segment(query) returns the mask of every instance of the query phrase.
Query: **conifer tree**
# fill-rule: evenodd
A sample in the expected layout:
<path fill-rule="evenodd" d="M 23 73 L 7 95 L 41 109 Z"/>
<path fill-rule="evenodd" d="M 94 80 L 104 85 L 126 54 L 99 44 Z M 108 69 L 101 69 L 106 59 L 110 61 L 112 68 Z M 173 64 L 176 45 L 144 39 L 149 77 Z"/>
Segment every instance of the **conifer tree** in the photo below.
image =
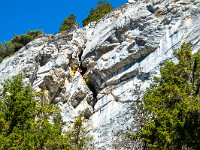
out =
<path fill-rule="evenodd" d="M 200 51 L 192 55 L 191 43 L 184 43 L 180 49 L 175 51 L 174 53 L 179 62 L 176 64 L 171 61 L 167 61 L 164 66 L 160 68 L 161 77 L 155 77 L 153 82 L 150 87 L 146 91 L 143 98 L 143 103 L 139 106 L 144 115 L 144 121 L 141 125 L 141 128 L 139 128 L 137 133 L 129 134 L 130 137 L 134 139 L 140 139 L 144 144 L 144 149 L 169 150 L 196 149 L 200 149 L 200 82 Z"/>
<path fill-rule="evenodd" d="M 92 148 L 87 145 L 87 143 L 93 141 L 93 140 L 92 136 L 85 136 L 86 132 L 86 129 L 85 129 L 83 124 L 85 120 L 83 113 L 80 111 L 79 110 L 79 114 L 76 118 L 75 116 L 75 119 L 72 130 L 68 132 L 68 136 L 70 137 L 70 142 L 72 146 L 72 149 L 78 150 L 82 150 L 84 147 L 84 149 L 88 148 Z"/>
<path fill-rule="evenodd" d="M 69 29 L 70 26 L 75 24 L 79 24 L 76 22 L 76 16 L 74 14 L 70 14 L 70 16 L 68 17 L 63 21 L 61 26 L 60 27 L 59 33 L 60 32 L 64 31 L 68 29 Z"/>
<path fill-rule="evenodd" d="M 14 46 L 11 42 L 4 41 L 3 44 L 1 41 L 0 44 L 0 56 L 2 59 L 3 61 L 3 57 L 4 58 L 8 56 L 13 54 L 14 52 L 15 47 Z"/>
<path fill-rule="evenodd" d="M 0 94 L 0 149 L 20 149 L 44 149 L 53 150 L 57 149 L 59 150 L 63 149 L 70 150 L 77 149 L 81 150 L 87 147 L 86 144 L 89 138 L 84 135 L 85 131 L 83 125 L 83 120 L 82 115 L 75 120 L 74 127 L 72 131 L 66 132 L 63 131 L 63 127 L 64 123 L 61 116 L 60 111 L 56 105 L 49 104 L 48 95 L 46 95 L 45 90 L 42 90 L 36 94 L 30 86 L 30 85 L 25 86 L 23 83 L 23 78 L 22 74 L 17 75 L 19 76 L 15 76 L 11 79 L 5 80 L 2 85 L 3 85 L 3 89 Z"/>
<path fill-rule="evenodd" d="M 43 33 L 43 31 L 37 30 L 32 31 L 28 30 L 29 31 L 25 34 L 20 35 L 20 36 L 16 34 L 14 36 L 10 42 L 12 43 L 15 49 L 14 51 L 16 52 L 17 51 L 24 46 L 34 39 L 38 36 Z"/>
<path fill-rule="evenodd" d="M 32 40 L 36 38 L 38 36 L 43 33 L 43 31 L 37 30 L 32 31 L 28 30 L 29 31 L 25 34 L 20 35 L 20 36 L 16 34 L 14 36 L 11 40 L 7 42 L 8 41 L 0 42 L 0 64 L 3 60 L 3 59 L 7 57 L 12 55 L 13 54 L 21 48 L 27 44 Z"/>
<path fill-rule="evenodd" d="M 91 8 L 88 17 L 83 20 L 83 26 L 85 26 L 94 21 L 97 21 L 113 10 L 113 9 L 112 5 L 108 2 L 104 1 L 99 1 L 97 5 L 96 4 L 95 8 Z"/>

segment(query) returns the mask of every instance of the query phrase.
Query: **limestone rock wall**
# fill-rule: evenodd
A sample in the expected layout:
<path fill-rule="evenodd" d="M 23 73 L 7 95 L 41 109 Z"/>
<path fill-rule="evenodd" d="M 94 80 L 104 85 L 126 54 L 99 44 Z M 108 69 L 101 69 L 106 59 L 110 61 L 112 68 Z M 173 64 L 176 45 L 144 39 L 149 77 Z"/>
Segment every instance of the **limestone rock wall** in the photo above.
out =
<path fill-rule="evenodd" d="M 123 137 L 123 132 L 130 130 L 134 131 L 141 118 L 136 106 L 142 94 L 152 81 L 153 77 L 159 75 L 159 69 L 167 59 L 176 60 L 173 55 L 173 49 L 180 48 L 181 43 L 192 41 L 194 52 L 200 49 L 200 0 L 154 0 L 150 2 L 148 0 L 138 1 L 134 1 L 130 0 L 128 3 L 116 9 L 97 22 L 93 22 L 81 29 L 77 29 L 73 31 L 65 31 L 56 35 L 43 35 L 32 41 L 20 50 L 13 56 L 4 60 L 0 65 L 0 82 L 7 78 L 22 72 L 25 76 L 24 83 L 31 83 L 34 90 L 46 89 L 51 99 L 51 103 L 58 103 L 62 110 L 63 119 L 67 122 L 66 130 L 80 109 L 84 114 L 87 119 L 88 134 L 94 135 L 94 145 L 95 149 L 141 149 L 140 144 L 131 142 Z M 77 71 L 81 68 L 82 72 Z"/>

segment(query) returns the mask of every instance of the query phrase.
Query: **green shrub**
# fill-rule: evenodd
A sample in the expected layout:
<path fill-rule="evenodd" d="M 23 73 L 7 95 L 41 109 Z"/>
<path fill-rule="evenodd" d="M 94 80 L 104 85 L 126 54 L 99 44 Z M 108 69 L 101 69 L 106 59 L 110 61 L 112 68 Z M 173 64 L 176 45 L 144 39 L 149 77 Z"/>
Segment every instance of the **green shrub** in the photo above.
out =
<path fill-rule="evenodd" d="M 40 91 L 36 94 L 30 86 L 31 85 L 24 86 L 22 79 L 23 79 L 21 73 L 19 75 L 7 80 L 3 84 L 3 89 L 0 94 L 0 149 L 46 149 L 51 150 L 60 149 L 72 150 L 78 149 L 80 150 L 86 147 L 87 140 L 91 140 L 84 135 L 85 131 L 83 126 L 83 122 L 82 115 L 75 119 L 73 130 L 68 132 L 63 132 L 63 127 L 64 123 L 60 114 L 60 110 L 56 107 L 58 106 L 49 103 L 48 95 L 45 94 L 45 90 Z"/>
<path fill-rule="evenodd" d="M 91 8 L 90 11 L 90 12 L 87 18 L 86 18 L 81 22 L 83 22 L 83 26 L 85 26 L 94 21 L 97 21 L 113 10 L 113 9 L 112 5 L 108 2 L 104 1 L 99 1 L 97 5 L 96 4 L 95 8 Z"/>
<path fill-rule="evenodd" d="M 0 64 L 2 62 L 4 58 L 0 57 Z"/>
<path fill-rule="evenodd" d="M 160 68 L 161 77 L 156 77 L 150 87 L 146 91 L 143 98 L 143 103 L 139 106 L 142 111 L 144 115 L 144 121 L 141 125 L 141 128 L 139 128 L 137 133 L 133 134 L 129 134 L 130 137 L 142 140 L 144 144 L 144 149 L 168 150 L 195 149 L 200 149 L 200 82 L 200 51 L 192 55 L 191 43 L 184 43 L 180 49 L 175 51 L 174 54 L 179 61 L 177 65 L 171 61 L 167 61 L 164 66 Z"/>
<path fill-rule="evenodd" d="M 76 118 L 75 116 L 75 122 L 74 122 L 72 130 L 67 133 L 68 137 L 69 137 L 72 148 L 72 149 L 79 150 L 91 148 L 90 149 L 93 147 L 88 147 L 87 144 L 88 142 L 93 140 L 94 139 L 90 136 L 85 136 L 86 132 L 86 129 L 85 129 L 83 124 L 85 119 L 84 116 L 84 114 L 80 111 L 79 110 L 79 114 Z"/>
<path fill-rule="evenodd" d="M 76 16 L 73 14 L 72 14 L 63 21 L 61 26 L 60 27 L 59 33 L 66 30 L 72 25 L 77 24 L 76 20 Z"/>
<path fill-rule="evenodd" d="M 38 36 L 44 32 L 39 30 L 32 31 L 28 30 L 27 34 L 23 34 L 20 36 L 16 34 L 14 36 L 9 42 L 6 41 L 2 42 L 4 43 L 0 42 L 0 57 L 4 59 L 4 58 L 9 56 L 13 54 L 21 48 L 27 44 L 32 40 L 36 38 Z M 0 59 L 0 64 L 2 60 L 3 59 Z"/>
<path fill-rule="evenodd" d="M 29 31 L 25 34 L 23 34 L 20 36 L 16 34 L 15 34 L 13 38 L 10 42 L 14 45 L 15 49 L 15 53 L 17 51 L 24 46 L 34 39 L 38 36 L 44 32 L 41 30 L 42 31 L 38 30 L 33 31 L 27 30 Z"/>
<path fill-rule="evenodd" d="M 4 41 L 3 45 L 0 41 L 0 57 L 4 58 L 13 54 L 14 52 L 14 45 L 10 42 Z"/>

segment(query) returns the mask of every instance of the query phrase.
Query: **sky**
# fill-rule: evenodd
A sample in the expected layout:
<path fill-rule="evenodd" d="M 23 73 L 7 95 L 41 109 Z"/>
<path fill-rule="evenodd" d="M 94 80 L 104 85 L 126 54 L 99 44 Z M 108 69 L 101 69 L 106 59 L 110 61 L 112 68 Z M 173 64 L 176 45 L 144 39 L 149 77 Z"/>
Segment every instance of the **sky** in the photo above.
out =
<path fill-rule="evenodd" d="M 11 40 L 15 33 L 19 35 L 27 33 L 28 30 L 34 30 L 41 29 L 47 34 L 54 34 L 59 31 L 59 28 L 66 17 L 67 17 L 72 13 L 78 17 L 76 19 L 82 27 L 82 20 L 86 18 L 91 8 L 94 8 L 97 4 L 99 0 L 0 0 L 0 42 L 7 41 Z M 108 0 L 114 8 L 121 6 L 129 0 Z"/>

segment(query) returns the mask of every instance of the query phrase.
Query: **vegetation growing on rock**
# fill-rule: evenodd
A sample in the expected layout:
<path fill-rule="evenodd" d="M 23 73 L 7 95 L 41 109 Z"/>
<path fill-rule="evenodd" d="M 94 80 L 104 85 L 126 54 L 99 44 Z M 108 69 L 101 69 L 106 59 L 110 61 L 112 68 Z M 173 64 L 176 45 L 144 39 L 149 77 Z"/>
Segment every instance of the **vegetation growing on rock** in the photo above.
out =
<path fill-rule="evenodd" d="M 80 69 L 79 68 L 77 65 L 73 65 L 72 70 L 71 68 L 70 76 L 73 77 L 73 80 L 76 72 L 77 71 L 81 73 L 83 71 Z M 84 73 L 83 78 L 85 83 L 89 82 L 87 81 L 89 80 L 87 75 L 85 74 Z"/>
<path fill-rule="evenodd" d="M 37 30 L 32 31 L 28 30 L 29 31 L 25 34 L 20 35 L 20 36 L 16 34 L 15 34 L 13 38 L 10 42 L 14 45 L 14 49 L 15 53 L 17 51 L 24 46 L 34 39 L 38 36 L 43 33 L 43 31 Z"/>
<path fill-rule="evenodd" d="M 3 89 L 0 96 L 0 149 L 49 149 L 47 150 L 56 149 L 76 149 L 80 150 L 87 147 L 87 141 L 92 140 L 91 137 L 85 137 L 85 130 L 83 124 L 83 116 L 81 113 L 76 119 L 72 130 L 68 132 L 63 132 L 63 127 L 64 123 L 60 114 L 60 112 L 56 105 L 49 105 L 48 98 L 44 90 L 43 90 L 36 94 L 35 93 L 30 86 L 31 85 L 24 86 L 22 79 L 23 79 L 21 73 L 19 75 L 7 80 L 3 84 Z"/>
<path fill-rule="evenodd" d="M 64 31 L 68 29 L 69 29 L 69 27 L 73 25 L 78 24 L 76 20 L 76 16 L 73 14 L 72 14 L 63 21 L 61 26 L 60 27 L 59 33 L 60 32 Z"/>
<path fill-rule="evenodd" d="M 67 134 L 70 140 L 71 148 L 72 149 L 78 150 L 82 150 L 84 148 L 89 148 L 91 149 L 92 147 L 87 145 L 87 143 L 93 141 L 93 138 L 90 136 L 85 136 L 86 132 L 86 129 L 85 129 L 83 124 L 85 120 L 84 115 L 83 113 L 79 111 L 79 114 L 76 118 L 75 116 L 75 120 L 72 130 L 67 133 L 69 134 Z"/>
<path fill-rule="evenodd" d="M 144 115 L 144 121 L 139 129 L 137 133 L 129 135 L 134 139 L 141 139 L 144 144 L 144 149 L 174 149 L 178 150 L 185 149 L 200 149 L 200 83 L 200 51 L 192 55 L 191 43 L 184 43 L 180 49 L 175 51 L 174 53 L 179 62 L 176 64 L 171 61 L 167 61 L 164 66 L 160 68 L 161 77 L 155 77 L 154 82 L 146 91 L 143 98 L 143 103 L 139 106 Z"/>
<path fill-rule="evenodd" d="M 4 43 L 0 42 L 0 64 L 3 60 L 3 59 L 7 57 L 8 56 L 12 55 L 14 52 L 14 45 L 10 42 L 5 41 L 3 42 Z"/>
<path fill-rule="evenodd" d="M 94 21 L 97 21 L 113 10 L 113 9 L 112 5 L 108 2 L 104 1 L 99 1 L 97 5 L 96 4 L 95 8 L 91 8 L 88 17 L 83 20 L 83 26 L 85 26 Z"/>
<path fill-rule="evenodd" d="M 37 30 L 32 31 L 28 30 L 29 31 L 25 34 L 20 35 L 20 36 L 16 34 L 14 36 L 9 42 L 5 41 L 2 43 L 1 41 L 0 44 L 0 62 L 5 58 L 13 54 L 21 48 L 27 44 L 38 36 L 43 33 L 43 31 Z"/>

